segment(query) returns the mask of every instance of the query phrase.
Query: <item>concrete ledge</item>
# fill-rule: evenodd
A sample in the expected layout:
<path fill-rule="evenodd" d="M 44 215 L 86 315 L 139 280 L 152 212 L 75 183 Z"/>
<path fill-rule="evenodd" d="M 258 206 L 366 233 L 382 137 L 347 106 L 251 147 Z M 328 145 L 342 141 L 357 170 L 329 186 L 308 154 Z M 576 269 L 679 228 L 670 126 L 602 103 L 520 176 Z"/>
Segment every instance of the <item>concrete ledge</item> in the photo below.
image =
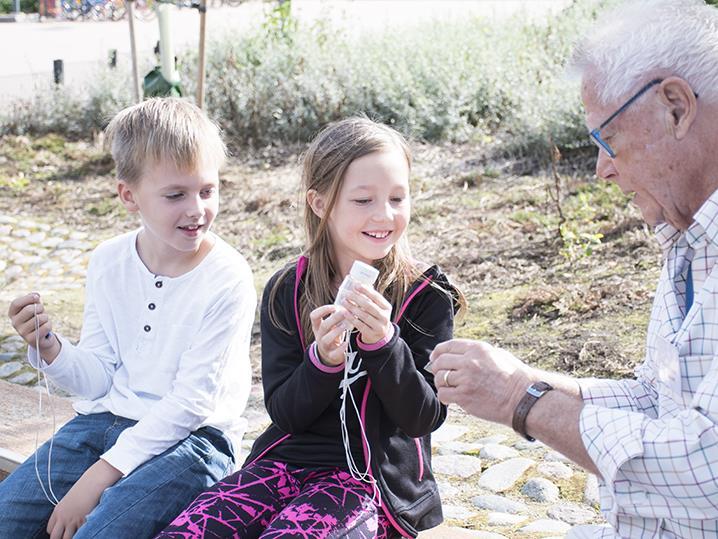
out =
<path fill-rule="evenodd" d="M 67 398 L 51 397 L 51 404 L 43 393 L 43 410 L 42 417 L 38 417 L 39 390 L 10 383 L 0 380 L 0 472 L 9 473 L 35 451 L 36 439 L 39 446 L 53 434 L 53 407 L 55 416 L 55 427 L 58 429 L 76 414 Z"/>
<path fill-rule="evenodd" d="M 418 539 L 477 539 L 483 535 L 483 532 L 457 527 L 453 527 L 443 524 L 435 528 L 419 533 Z"/>
<path fill-rule="evenodd" d="M 0 446 L 0 470 L 11 472 L 20 463 L 24 461 L 25 457 L 17 453 L 5 449 Z"/>
<path fill-rule="evenodd" d="M 39 390 L 10 383 L 0 380 L 0 482 L 22 462 L 34 452 L 37 434 L 38 445 L 49 439 L 52 433 L 53 419 L 47 396 L 43 392 L 43 417 L 38 417 Z M 446 525 L 441 525 L 433 529 L 422 532 L 418 535 L 418 539 L 454 539 L 475 537 L 476 532 Z M 54 409 L 57 429 L 76 415 L 69 399 L 53 396 L 51 398 Z"/>
<path fill-rule="evenodd" d="M 454 539 L 475 537 L 476 533 L 470 530 L 467 530 L 462 528 L 452 527 L 443 524 L 439 526 L 419 533 L 418 539 Z"/>

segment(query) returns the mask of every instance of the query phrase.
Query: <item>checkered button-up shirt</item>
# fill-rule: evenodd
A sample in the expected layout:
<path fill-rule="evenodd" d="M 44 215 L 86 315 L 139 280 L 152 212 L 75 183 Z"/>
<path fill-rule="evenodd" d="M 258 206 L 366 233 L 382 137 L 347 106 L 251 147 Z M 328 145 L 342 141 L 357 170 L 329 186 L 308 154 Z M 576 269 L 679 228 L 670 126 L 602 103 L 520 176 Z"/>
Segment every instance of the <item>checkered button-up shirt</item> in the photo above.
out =
<path fill-rule="evenodd" d="M 712 271 L 718 257 L 718 190 L 701 207 L 685 234 L 666 224 L 657 228 L 657 237 L 664 251 L 665 260 L 655 297 L 648 331 L 645 361 L 636 369 L 636 380 L 584 380 L 580 382 L 585 405 L 580 417 L 580 431 L 584 445 L 601 474 L 600 482 L 601 504 L 604 515 L 613 528 L 597 529 L 592 537 L 662 538 L 718 538 L 718 270 Z M 692 305 L 686 314 L 686 282 L 688 271 L 692 272 L 695 293 Z"/>

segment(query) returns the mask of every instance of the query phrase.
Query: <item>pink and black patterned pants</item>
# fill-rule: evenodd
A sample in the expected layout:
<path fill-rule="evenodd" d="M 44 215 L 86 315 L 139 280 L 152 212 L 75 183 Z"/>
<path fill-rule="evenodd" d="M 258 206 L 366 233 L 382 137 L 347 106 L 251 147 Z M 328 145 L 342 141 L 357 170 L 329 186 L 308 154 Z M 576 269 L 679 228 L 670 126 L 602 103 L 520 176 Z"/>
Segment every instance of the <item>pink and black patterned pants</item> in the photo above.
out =
<path fill-rule="evenodd" d="M 266 539 L 284 538 L 325 539 L 344 537 L 355 539 L 387 539 L 398 537 L 376 502 L 372 502 L 372 490 L 370 486 L 353 479 L 349 473 L 338 468 L 318 469 L 301 468 L 270 460 L 260 460 L 227 477 L 197 497 L 156 539 L 207 539 L 211 538 Z"/>

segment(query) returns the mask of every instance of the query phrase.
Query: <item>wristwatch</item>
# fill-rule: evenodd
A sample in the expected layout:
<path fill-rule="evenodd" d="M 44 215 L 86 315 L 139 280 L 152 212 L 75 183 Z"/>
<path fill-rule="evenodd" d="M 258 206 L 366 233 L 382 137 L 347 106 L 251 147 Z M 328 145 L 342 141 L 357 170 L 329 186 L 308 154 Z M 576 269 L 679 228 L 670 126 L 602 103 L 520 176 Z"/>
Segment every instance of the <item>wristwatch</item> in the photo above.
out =
<path fill-rule="evenodd" d="M 519 402 L 514 411 L 512 421 L 512 428 L 519 434 L 527 440 L 532 442 L 536 439 L 527 434 L 526 429 L 526 419 L 530 410 L 539 399 L 549 391 L 553 389 L 551 385 L 544 381 L 540 381 L 534 383 L 526 389 L 526 393 Z"/>

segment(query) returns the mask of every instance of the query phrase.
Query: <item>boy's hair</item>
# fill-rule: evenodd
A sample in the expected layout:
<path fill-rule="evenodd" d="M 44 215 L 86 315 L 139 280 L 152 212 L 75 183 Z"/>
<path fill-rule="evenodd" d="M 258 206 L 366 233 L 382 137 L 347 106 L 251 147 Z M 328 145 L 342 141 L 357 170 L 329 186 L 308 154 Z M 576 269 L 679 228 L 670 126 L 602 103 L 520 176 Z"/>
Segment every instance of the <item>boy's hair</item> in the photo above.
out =
<path fill-rule="evenodd" d="M 304 292 L 300 299 L 300 320 L 307 343 L 314 339 L 309 313 L 316 307 L 333 303 L 335 294 L 333 283 L 342 278 L 337 273 L 328 225 L 329 218 L 343 184 L 346 171 L 354 160 L 374 152 L 397 149 L 403 152 L 410 170 L 412 162 L 411 150 L 403 136 L 390 127 L 363 117 L 353 117 L 327 125 L 317 136 L 304 154 L 302 162 L 302 187 L 305 198 L 304 223 L 307 244 L 305 250 L 308 261 L 304 284 Z M 375 261 L 374 266 L 380 271 L 375 288 L 391 302 L 394 314 L 399 312 L 400 304 L 413 282 L 421 276 L 422 272 L 411 255 L 407 239 L 404 234 L 383 259 Z M 319 218 L 306 201 L 306 193 L 312 189 L 326 197 L 327 203 L 323 218 Z M 279 321 L 274 308 L 276 295 L 286 274 L 279 278 L 270 293 L 270 318 L 276 327 L 288 330 Z"/>
<path fill-rule="evenodd" d="M 107 142 L 116 165 L 116 174 L 118 179 L 131 183 L 137 182 L 148 167 L 162 162 L 174 165 L 181 172 L 193 172 L 202 166 L 221 168 L 226 158 L 226 147 L 221 137 L 218 127 L 196 106 L 188 101 L 178 98 L 151 98 L 140 103 L 123 109 L 111 121 L 106 129 Z"/>

